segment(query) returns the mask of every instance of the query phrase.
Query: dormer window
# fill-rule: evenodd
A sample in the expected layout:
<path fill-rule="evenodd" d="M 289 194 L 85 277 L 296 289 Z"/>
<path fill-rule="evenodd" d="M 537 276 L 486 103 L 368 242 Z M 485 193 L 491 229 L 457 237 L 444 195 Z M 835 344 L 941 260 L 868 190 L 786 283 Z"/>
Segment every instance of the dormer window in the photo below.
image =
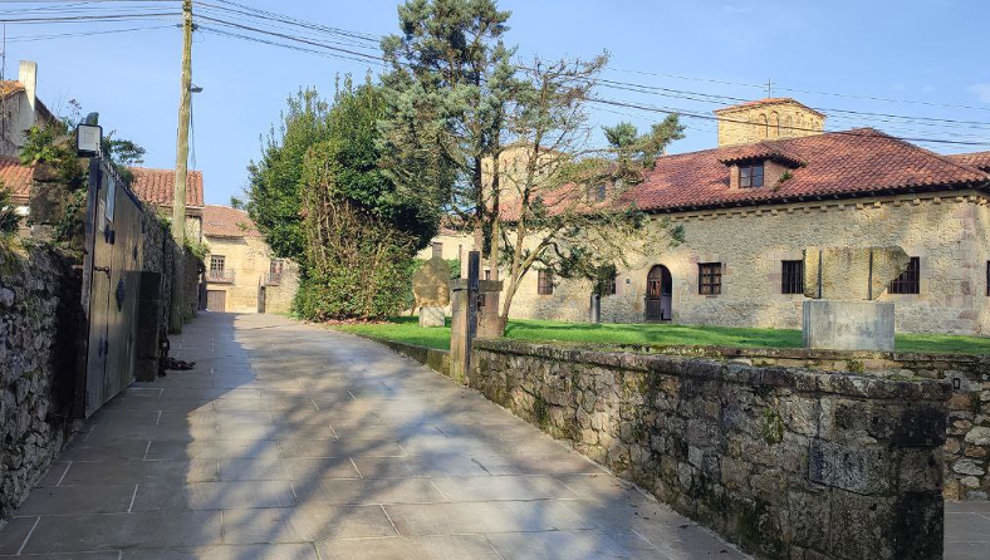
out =
<path fill-rule="evenodd" d="M 764 164 L 761 160 L 761 162 L 745 164 L 739 166 L 739 188 L 749 188 L 762 187 L 764 180 Z"/>

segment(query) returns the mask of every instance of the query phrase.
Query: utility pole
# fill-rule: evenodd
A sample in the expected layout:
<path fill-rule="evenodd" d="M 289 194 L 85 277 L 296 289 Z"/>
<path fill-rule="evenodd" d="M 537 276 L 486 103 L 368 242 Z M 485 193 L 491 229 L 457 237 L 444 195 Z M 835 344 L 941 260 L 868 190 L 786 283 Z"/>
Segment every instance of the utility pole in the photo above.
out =
<path fill-rule="evenodd" d="M 180 251 L 184 251 L 185 239 L 186 193 L 188 169 L 189 136 L 191 93 L 191 58 L 193 23 L 192 16 L 192 0 L 183 0 L 183 47 L 177 141 L 176 167 L 172 208 L 172 235 Z M 184 257 L 175 261 L 175 279 L 172 296 L 171 331 L 180 332 L 182 327 L 183 293 L 182 286 Z"/>

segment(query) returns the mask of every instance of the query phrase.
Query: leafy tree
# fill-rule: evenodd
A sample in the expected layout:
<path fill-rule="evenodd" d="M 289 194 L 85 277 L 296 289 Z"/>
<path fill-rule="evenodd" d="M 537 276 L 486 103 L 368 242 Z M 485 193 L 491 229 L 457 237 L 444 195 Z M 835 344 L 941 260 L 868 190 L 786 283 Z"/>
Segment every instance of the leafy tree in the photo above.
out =
<path fill-rule="evenodd" d="M 327 139 L 313 145 L 304 158 L 301 192 L 306 269 L 297 307 L 303 316 L 319 320 L 349 318 L 382 318 L 399 312 L 404 305 L 415 251 L 426 246 L 437 231 L 439 211 L 429 198 L 400 191 L 379 165 L 381 158 L 378 123 L 385 110 L 383 91 L 370 83 L 354 88 L 346 78 L 335 99 L 327 119 Z"/>
<path fill-rule="evenodd" d="M 492 256 L 507 271 L 500 315 L 503 326 L 507 320 L 514 297 L 525 276 L 535 264 L 554 271 L 559 277 L 587 279 L 600 294 L 609 272 L 614 273 L 616 262 L 625 264 L 631 253 L 650 250 L 679 241 L 666 222 L 657 230 L 646 228 L 646 216 L 624 197 L 629 188 L 642 181 L 643 175 L 670 142 L 681 137 L 683 128 L 674 115 L 642 135 L 628 122 L 604 130 L 609 146 L 606 150 L 587 150 L 586 101 L 606 60 L 604 55 L 590 61 L 534 62 L 525 72 L 507 123 L 526 151 L 521 172 L 504 174 L 505 212 L 499 212 L 495 229 L 499 241 Z"/>
<path fill-rule="evenodd" d="M 41 126 L 34 126 L 26 131 L 25 143 L 20 152 L 20 159 L 23 164 L 31 166 L 48 166 L 58 179 L 59 188 L 51 194 L 56 211 L 52 217 L 55 241 L 72 249 L 81 250 L 86 206 L 88 169 L 77 156 L 73 132 L 81 121 L 80 117 L 82 109 L 78 102 L 70 100 L 71 112 L 66 116 Z M 128 166 L 143 163 L 144 148 L 130 140 L 115 138 L 116 131 L 111 131 L 102 138 L 102 152 L 116 169 L 122 180 L 129 185 L 134 178 Z"/>
<path fill-rule="evenodd" d="M 239 209 L 243 210 L 245 207 L 245 203 L 239 198 L 235 196 L 231 196 L 229 203 L 231 207 L 235 209 Z"/>
<path fill-rule="evenodd" d="M 383 55 L 392 68 L 382 77 L 388 109 L 382 125 L 384 166 L 400 189 L 445 202 L 448 211 L 474 230 L 476 247 L 485 246 L 484 231 L 490 233 L 499 202 L 490 196 L 499 189 L 486 189 L 486 182 L 499 185 L 500 169 L 483 170 L 485 160 L 497 160 L 501 152 L 507 110 L 515 90 L 515 69 L 509 60 L 514 52 L 503 43 L 510 13 L 498 9 L 494 0 L 409 0 L 398 8 L 400 34 L 386 37 L 382 42 Z"/>
<path fill-rule="evenodd" d="M 302 264 L 305 256 L 304 237 L 301 228 L 301 201 L 299 187 L 302 176 L 303 160 L 311 146 L 328 138 L 327 118 L 330 105 L 320 99 L 315 89 L 304 89 L 287 100 L 287 110 L 282 114 L 280 127 L 276 130 L 273 126 L 264 142 L 260 161 L 250 163 L 248 167 L 250 176 L 247 209 L 251 217 L 276 255 L 285 258 L 291 258 Z"/>

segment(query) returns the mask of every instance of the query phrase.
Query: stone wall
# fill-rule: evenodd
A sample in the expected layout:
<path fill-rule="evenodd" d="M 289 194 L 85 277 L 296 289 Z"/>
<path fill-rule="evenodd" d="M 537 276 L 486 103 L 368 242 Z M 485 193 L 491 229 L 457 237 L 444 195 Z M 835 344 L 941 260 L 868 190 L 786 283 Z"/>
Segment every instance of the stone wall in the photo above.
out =
<path fill-rule="evenodd" d="M 468 383 L 493 400 L 646 489 L 682 513 L 709 526 L 759 557 L 795 560 L 941 558 L 943 529 L 942 464 L 941 445 L 945 442 L 948 384 L 928 380 L 908 381 L 670 356 L 598 352 L 506 341 L 477 340 Z"/>
<path fill-rule="evenodd" d="M 726 360 L 758 366 L 799 367 L 825 371 L 862 373 L 879 377 L 898 378 L 912 377 L 945 380 L 953 386 L 952 395 L 948 403 L 949 413 L 946 442 L 944 446 L 944 497 L 950 500 L 987 500 L 990 495 L 990 356 L 980 355 L 818 350 L 799 348 L 748 348 L 685 346 L 622 346 L 615 349 L 639 352 L 660 353 L 677 356 Z"/>
<path fill-rule="evenodd" d="M 26 241 L 24 249 L 14 249 L 0 245 L 0 527 L 27 495 L 28 491 L 47 471 L 66 438 L 75 403 L 77 372 L 82 364 L 76 360 L 82 353 L 84 320 L 79 298 L 81 277 L 72 259 L 48 247 Z"/>
<path fill-rule="evenodd" d="M 171 310 L 171 302 L 175 280 L 177 259 L 182 258 L 185 265 L 182 272 L 184 276 L 179 285 L 184 291 L 182 315 L 185 322 L 194 317 L 200 306 L 200 279 L 203 267 L 202 261 L 187 250 L 180 250 L 174 241 L 167 224 L 157 217 L 154 209 L 146 208 L 143 218 L 143 270 L 161 274 L 160 295 L 162 300 L 160 323 L 167 332 Z"/>

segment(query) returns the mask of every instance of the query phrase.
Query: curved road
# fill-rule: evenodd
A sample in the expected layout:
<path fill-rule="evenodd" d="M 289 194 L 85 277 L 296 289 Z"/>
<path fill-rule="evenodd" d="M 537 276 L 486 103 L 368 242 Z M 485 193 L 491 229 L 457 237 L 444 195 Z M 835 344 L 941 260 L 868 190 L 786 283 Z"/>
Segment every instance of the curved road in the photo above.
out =
<path fill-rule="evenodd" d="M 733 547 L 626 484 L 479 395 L 372 342 L 276 316 L 204 313 L 172 341 L 175 357 L 198 362 L 192 371 L 173 372 L 156 383 L 135 384 L 95 416 L 0 534 L 0 555 L 55 559 L 279 559 L 622 559 L 743 559 Z"/>

